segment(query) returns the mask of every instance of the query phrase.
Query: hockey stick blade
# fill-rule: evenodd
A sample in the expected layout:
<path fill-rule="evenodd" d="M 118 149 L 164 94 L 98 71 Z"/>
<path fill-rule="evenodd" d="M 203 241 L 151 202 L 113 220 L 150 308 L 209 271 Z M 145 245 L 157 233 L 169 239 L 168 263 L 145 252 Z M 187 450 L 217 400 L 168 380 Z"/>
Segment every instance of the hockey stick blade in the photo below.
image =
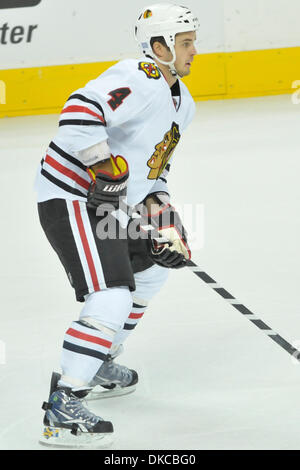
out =
<path fill-rule="evenodd" d="M 287 341 L 281 336 L 277 333 L 234 297 L 225 289 L 222 287 L 195 263 L 191 260 L 187 260 L 187 267 L 199 278 L 207 285 L 209 286 L 225 300 L 227 301 L 246 318 L 250 321 L 270 338 L 298 361 L 300 362 L 300 351 L 295 348 Z"/>

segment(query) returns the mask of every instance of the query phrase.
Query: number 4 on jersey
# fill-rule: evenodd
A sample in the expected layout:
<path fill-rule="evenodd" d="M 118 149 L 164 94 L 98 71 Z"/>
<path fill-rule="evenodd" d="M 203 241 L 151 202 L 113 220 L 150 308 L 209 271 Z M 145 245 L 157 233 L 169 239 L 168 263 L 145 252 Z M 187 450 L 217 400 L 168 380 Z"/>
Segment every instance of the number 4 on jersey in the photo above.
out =
<path fill-rule="evenodd" d="M 108 103 L 112 110 L 114 111 L 122 104 L 124 100 L 131 92 L 130 88 L 119 88 L 107 93 L 112 97 L 108 102 Z"/>

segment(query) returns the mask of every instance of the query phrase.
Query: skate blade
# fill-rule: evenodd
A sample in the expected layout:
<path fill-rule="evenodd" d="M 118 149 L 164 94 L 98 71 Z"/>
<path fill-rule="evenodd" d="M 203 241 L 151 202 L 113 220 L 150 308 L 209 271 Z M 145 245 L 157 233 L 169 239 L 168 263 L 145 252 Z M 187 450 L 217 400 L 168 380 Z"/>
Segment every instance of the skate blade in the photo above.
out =
<path fill-rule="evenodd" d="M 63 448 L 81 448 L 90 449 L 109 448 L 113 441 L 111 435 L 102 433 L 95 433 L 81 432 L 76 435 L 72 434 L 70 430 L 56 427 L 46 426 L 39 441 L 40 444 L 45 446 Z"/>
<path fill-rule="evenodd" d="M 130 394 L 132 393 L 136 390 L 136 386 L 134 385 L 126 387 L 121 387 L 117 385 L 116 387 L 110 390 L 103 390 L 100 385 L 99 388 L 100 386 L 101 391 L 91 391 L 85 399 L 87 401 L 92 401 L 106 398 L 117 397 Z"/>

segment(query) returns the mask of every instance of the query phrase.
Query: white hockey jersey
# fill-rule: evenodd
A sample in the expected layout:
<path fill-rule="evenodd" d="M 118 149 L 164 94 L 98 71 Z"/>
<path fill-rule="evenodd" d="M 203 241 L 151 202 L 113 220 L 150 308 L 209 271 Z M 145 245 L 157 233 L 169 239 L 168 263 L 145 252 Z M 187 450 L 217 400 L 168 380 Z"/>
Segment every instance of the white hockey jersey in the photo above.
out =
<path fill-rule="evenodd" d="M 158 67 L 150 60 L 139 60 L 129 59 L 117 63 L 102 74 L 98 78 L 87 83 L 85 87 L 77 90 L 70 96 L 61 112 L 58 132 L 49 146 L 41 163 L 36 182 L 39 202 L 55 198 L 60 198 L 85 201 L 91 180 L 85 166 L 78 156 L 78 152 L 106 140 L 113 156 L 121 155 L 127 160 L 129 168 L 129 177 L 127 195 L 127 203 L 132 206 L 142 201 L 147 195 L 156 191 L 167 191 L 167 176 L 170 166 L 170 160 L 182 133 L 192 119 L 195 111 L 195 104 L 186 86 L 179 79 L 171 89 Z"/>

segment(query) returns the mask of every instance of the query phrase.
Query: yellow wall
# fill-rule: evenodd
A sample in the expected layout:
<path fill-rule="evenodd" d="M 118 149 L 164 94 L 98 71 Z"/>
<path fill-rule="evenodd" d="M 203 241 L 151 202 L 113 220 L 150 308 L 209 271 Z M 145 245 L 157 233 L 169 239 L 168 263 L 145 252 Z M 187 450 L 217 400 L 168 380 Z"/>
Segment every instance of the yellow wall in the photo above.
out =
<path fill-rule="evenodd" d="M 300 47 L 260 50 L 241 52 L 203 54 L 196 56 L 192 68 L 192 74 L 184 80 L 195 100 L 220 99 L 291 93 L 296 90 L 292 89 L 292 82 L 300 79 Z M 0 70 L 0 117 L 38 114 L 59 113 L 65 101 L 71 93 L 91 79 L 95 78 L 115 62 L 101 62 L 95 63 L 40 67 L 20 69 Z M 5 97 L 2 96 L 5 89 Z"/>

